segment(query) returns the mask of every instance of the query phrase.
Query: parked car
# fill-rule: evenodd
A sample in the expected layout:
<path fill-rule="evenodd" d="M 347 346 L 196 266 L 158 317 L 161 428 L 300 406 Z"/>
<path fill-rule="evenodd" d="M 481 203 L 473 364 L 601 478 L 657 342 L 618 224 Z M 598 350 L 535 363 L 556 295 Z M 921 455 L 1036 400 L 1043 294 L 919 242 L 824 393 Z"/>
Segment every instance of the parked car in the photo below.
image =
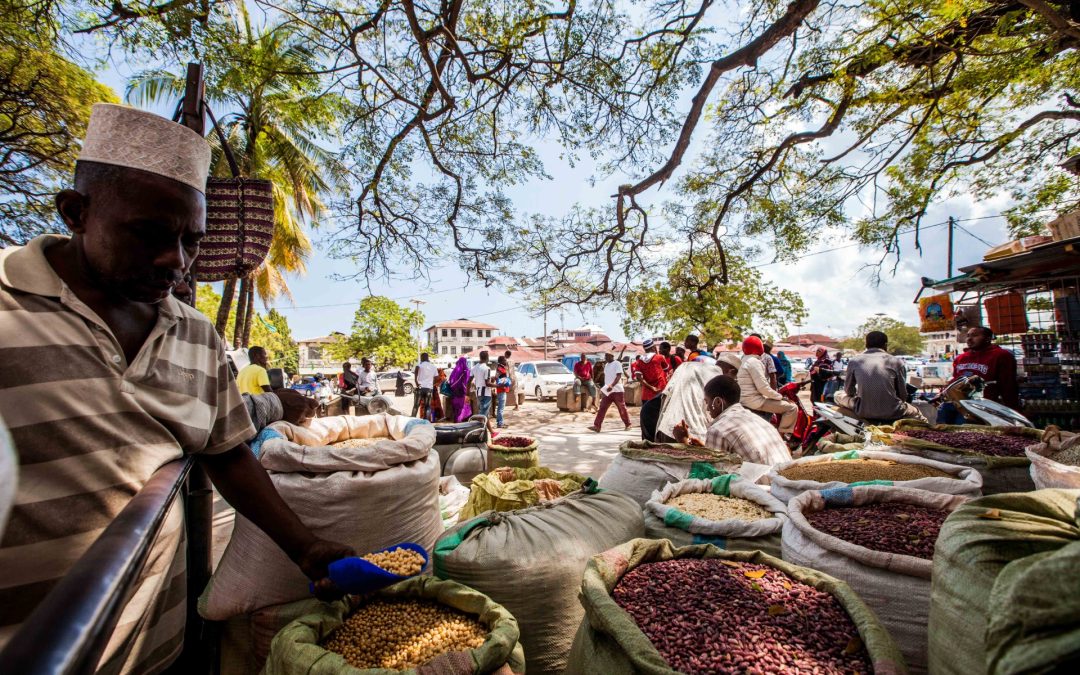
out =
<path fill-rule="evenodd" d="M 411 395 L 414 390 L 414 376 L 412 372 L 402 371 L 390 371 L 378 374 L 376 377 L 380 393 L 388 393 L 393 395 L 396 390 L 397 377 L 399 372 L 403 374 L 405 378 L 404 391 L 405 395 Z"/>
<path fill-rule="evenodd" d="M 558 389 L 565 385 L 573 383 L 574 377 L 571 371 L 562 363 L 558 361 L 531 361 L 520 364 L 518 368 L 519 378 L 519 388 L 527 395 L 533 395 L 538 401 L 548 397 L 554 398 L 557 394 Z"/>

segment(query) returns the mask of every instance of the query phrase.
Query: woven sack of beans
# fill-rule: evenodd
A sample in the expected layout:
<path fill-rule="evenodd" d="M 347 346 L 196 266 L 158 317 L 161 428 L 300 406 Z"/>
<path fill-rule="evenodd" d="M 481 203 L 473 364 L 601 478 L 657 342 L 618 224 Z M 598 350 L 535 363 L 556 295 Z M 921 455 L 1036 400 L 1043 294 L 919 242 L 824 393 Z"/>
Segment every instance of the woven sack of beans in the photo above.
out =
<path fill-rule="evenodd" d="M 308 428 L 279 423 L 271 426 L 285 437 L 264 442 L 259 459 L 281 497 L 316 536 L 349 545 L 359 552 L 373 551 L 408 540 L 429 549 L 443 530 L 438 503 L 439 463 L 433 448 L 435 436 L 432 426 L 424 420 L 381 414 L 358 417 L 340 416 L 315 419 Z M 259 527 L 237 514 L 233 535 L 209 584 L 200 596 L 198 610 L 205 619 L 222 620 L 244 613 L 309 597 L 308 578 Z"/>
<path fill-rule="evenodd" d="M 987 496 L 967 503 L 952 513 L 941 531 L 934 557 L 929 622 L 929 661 L 931 672 L 944 674 L 1070 672 L 1080 657 L 1080 588 L 1075 571 L 1080 567 L 1080 526 L 1077 512 L 1080 489 L 1047 489 L 1028 493 Z"/>
<path fill-rule="evenodd" d="M 529 675 L 553 675 L 562 673 L 574 635 L 584 613 L 577 596 L 582 574 L 589 559 L 605 549 L 644 535 L 641 508 L 625 495 L 609 492 L 596 492 L 592 482 L 585 488 L 558 500 L 511 512 L 490 512 L 461 524 L 447 532 L 436 545 L 433 554 L 435 575 L 462 583 L 487 595 L 510 611 L 519 622 Z"/>
<path fill-rule="evenodd" d="M 677 546 L 696 544 L 711 544 L 726 550 L 760 550 L 774 556 L 780 556 L 781 533 L 786 516 L 786 506 L 762 488 L 734 474 L 727 474 L 708 480 L 688 480 L 670 484 L 655 492 L 645 507 L 644 515 L 646 538 L 667 539 Z M 668 503 L 685 495 L 700 495 L 703 511 L 722 509 L 736 511 L 732 516 L 714 517 L 689 513 Z M 731 499 L 744 501 L 723 503 Z"/>
<path fill-rule="evenodd" d="M 562 497 L 581 488 L 589 478 L 575 473 L 558 473 L 545 467 L 527 468 L 504 467 L 479 475 L 472 478 L 469 497 L 458 518 L 462 522 L 488 511 L 509 511 L 524 508 Z"/>
<path fill-rule="evenodd" d="M 619 452 L 599 480 L 601 489 L 617 491 L 632 497 L 643 508 L 654 492 L 668 483 L 694 478 L 691 473 L 695 466 L 708 467 L 714 474 L 737 473 L 743 463 L 741 458 L 736 455 L 702 447 L 677 444 L 655 443 L 644 441 L 626 441 L 619 447 Z"/>
<path fill-rule="evenodd" d="M 930 602 L 930 586 L 934 530 L 948 514 L 967 501 L 969 497 L 882 486 L 869 486 L 805 492 L 788 503 L 788 521 L 784 528 L 782 546 L 784 560 L 815 569 L 843 580 L 872 608 L 898 644 L 912 672 L 925 672 L 927 663 L 927 620 Z M 833 511 L 840 515 L 863 513 L 858 522 L 839 526 L 840 536 L 825 532 L 814 515 Z M 928 509 L 925 524 L 919 514 L 879 512 L 859 508 L 903 504 Z M 915 553 L 916 545 L 920 543 L 926 558 L 899 552 Z M 859 544 L 865 538 L 872 538 L 873 548 Z M 900 519 L 902 526 L 893 527 L 893 518 Z M 860 522 L 867 528 L 866 533 L 858 529 Z"/>
<path fill-rule="evenodd" d="M 500 434 L 499 436 L 488 441 L 487 465 L 489 470 L 501 467 L 531 468 L 540 466 L 540 454 L 538 448 L 538 441 L 530 437 L 506 434 Z"/>
<path fill-rule="evenodd" d="M 329 604 L 321 603 L 319 608 L 287 625 L 274 637 L 264 671 L 264 675 L 374 675 L 436 673 L 440 675 L 476 675 L 500 672 L 524 673 L 524 658 L 519 639 L 519 625 L 510 612 L 480 592 L 451 581 L 443 581 L 428 577 L 416 577 L 392 586 L 362 600 L 352 598 Z M 359 668 L 353 666 L 341 655 L 322 646 L 353 612 L 372 601 L 429 601 L 464 613 L 476 619 L 488 632 L 481 646 L 464 650 L 450 651 L 434 658 L 418 668 L 405 669 Z"/>
<path fill-rule="evenodd" d="M 813 672 L 827 675 L 856 672 L 890 675 L 907 672 L 900 651 L 874 614 L 846 583 L 817 571 L 793 565 L 759 551 L 725 551 L 707 544 L 676 548 L 670 541 L 639 539 L 604 552 L 589 561 L 581 586 L 581 602 L 586 610 L 570 654 L 566 675 L 592 675 L 596 673 L 628 673 L 664 675 L 728 672 Z M 625 581 L 650 585 L 649 574 L 664 574 L 656 586 L 646 586 L 641 601 L 644 614 L 655 618 L 650 626 L 642 627 L 616 597 Z M 680 657 L 692 665 L 677 667 L 668 662 Z M 719 574 L 731 574 L 736 578 L 714 581 Z M 691 562 L 685 567 L 671 564 L 677 561 Z M 698 561 L 715 561 L 707 567 Z M 776 663 L 786 655 L 788 663 Z"/>
<path fill-rule="evenodd" d="M 1026 448 L 1025 454 L 1031 462 L 1030 474 L 1036 489 L 1055 488 L 1080 488 L 1080 435 L 1062 431 L 1056 427 L 1048 427 L 1044 433 L 1042 441 Z"/>
<path fill-rule="evenodd" d="M 803 492 L 851 486 L 879 485 L 918 489 L 945 494 L 952 494 L 973 497 L 981 496 L 982 478 L 977 470 L 967 466 L 937 461 L 913 455 L 872 450 L 850 450 L 837 453 L 811 456 L 772 466 L 768 475 L 772 495 L 786 503 Z M 799 477 L 788 477 L 785 473 Z"/>
<path fill-rule="evenodd" d="M 1030 474 L 1030 461 L 1024 453 L 1024 447 L 1041 440 L 1042 430 L 1018 427 L 992 427 L 976 425 L 931 425 L 918 420 L 901 420 L 891 427 L 882 427 L 889 432 L 884 434 L 892 451 L 919 456 L 936 461 L 971 467 L 979 472 L 983 480 L 982 492 L 986 495 L 1008 492 L 1031 491 L 1034 487 Z M 1002 437 L 1001 442 L 1009 442 L 1019 447 L 1009 451 L 1011 455 L 996 454 L 979 450 L 980 444 L 994 442 L 997 437 Z M 978 439 L 966 447 L 947 445 L 949 434 L 965 434 L 956 438 L 956 444 L 971 442 L 969 434 L 987 435 L 985 441 Z M 924 435 L 934 432 L 935 441 L 916 437 L 912 434 Z M 1016 439 L 1028 439 L 1026 443 Z"/>

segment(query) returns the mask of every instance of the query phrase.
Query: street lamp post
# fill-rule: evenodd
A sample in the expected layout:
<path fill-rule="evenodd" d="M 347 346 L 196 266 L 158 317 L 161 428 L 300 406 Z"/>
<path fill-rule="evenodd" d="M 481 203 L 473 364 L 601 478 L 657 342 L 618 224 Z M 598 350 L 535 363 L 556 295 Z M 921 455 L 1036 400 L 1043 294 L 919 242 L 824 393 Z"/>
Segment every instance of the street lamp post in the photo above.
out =
<path fill-rule="evenodd" d="M 418 348 L 417 361 L 419 364 L 422 347 L 422 336 L 421 338 L 422 321 L 417 323 L 417 332 Z M 409 302 L 416 305 L 416 310 L 419 314 L 421 304 L 427 304 L 423 299 L 410 299 Z"/>

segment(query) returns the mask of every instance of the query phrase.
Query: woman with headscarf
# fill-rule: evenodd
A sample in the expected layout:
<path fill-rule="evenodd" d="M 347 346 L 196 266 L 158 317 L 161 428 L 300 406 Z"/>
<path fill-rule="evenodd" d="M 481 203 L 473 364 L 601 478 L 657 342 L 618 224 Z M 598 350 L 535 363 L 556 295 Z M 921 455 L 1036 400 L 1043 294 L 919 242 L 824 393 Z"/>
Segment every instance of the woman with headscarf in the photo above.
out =
<path fill-rule="evenodd" d="M 810 368 L 811 384 L 811 398 L 812 402 L 822 402 L 824 392 L 827 382 L 835 376 L 836 372 L 833 367 L 833 363 L 828 354 L 825 348 L 819 347 L 815 352 L 816 359 Z"/>
<path fill-rule="evenodd" d="M 433 382 L 432 411 L 432 421 L 442 421 L 445 417 L 445 412 L 443 406 L 441 393 L 442 385 L 448 378 L 444 368 L 437 368 L 437 372 Z"/>
<path fill-rule="evenodd" d="M 789 434 L 793 431 L 798 415 L 798 409 L 795 404 L 785 399 L 771 386 L 761 357 L 765 354 L 763 343 L 760 338 L 752 335 L 743 341 L 741 363 L 737 376 L 737 381 L 741 391 L 741 405 L 749 410 L 780 415 L 778 429 L 782 435 Z"/>
<path fill-rule="evenodd" d="M 471 378 L 469 366 L 466 357 L 460 357 L 449 377 L 449 383 L 451 391 L 451 409 L 447 418 L 454 422 L 462 422 L 468 420 L 472 413 L 468 400 L 468 390 Z"/>
<path fill-rule="evenodd" d="M 780 364 L 782 372 L 779 375 L 779 383 L 781 386 L 793 381 L 793 372 L 791 362 L 783 351 L 779 351 L 777 354 Z"/>

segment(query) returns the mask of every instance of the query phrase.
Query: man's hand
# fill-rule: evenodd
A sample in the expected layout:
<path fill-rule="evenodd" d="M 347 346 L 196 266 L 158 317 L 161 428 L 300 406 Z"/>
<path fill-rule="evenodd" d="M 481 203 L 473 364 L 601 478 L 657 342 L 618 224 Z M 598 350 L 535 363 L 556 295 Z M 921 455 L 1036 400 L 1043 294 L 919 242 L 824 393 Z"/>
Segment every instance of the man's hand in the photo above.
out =
<path fill-rule="evenodd" d="M 328 565 L 340 559 L 357 555 L 353 549 L 343 544 L 316 538 L 294 561 L 300 568 L 313 582 L 316 596 L 323 600 L 335 600 L 343 596 L 344 592 L 335 585 L 328 577 Z"/>
<path fill-rule="evenodd" d="M 678 443 L 685 444 L 690 440 L 687 423 L 684 419 L 673 427 L 673 437 Z"/>

